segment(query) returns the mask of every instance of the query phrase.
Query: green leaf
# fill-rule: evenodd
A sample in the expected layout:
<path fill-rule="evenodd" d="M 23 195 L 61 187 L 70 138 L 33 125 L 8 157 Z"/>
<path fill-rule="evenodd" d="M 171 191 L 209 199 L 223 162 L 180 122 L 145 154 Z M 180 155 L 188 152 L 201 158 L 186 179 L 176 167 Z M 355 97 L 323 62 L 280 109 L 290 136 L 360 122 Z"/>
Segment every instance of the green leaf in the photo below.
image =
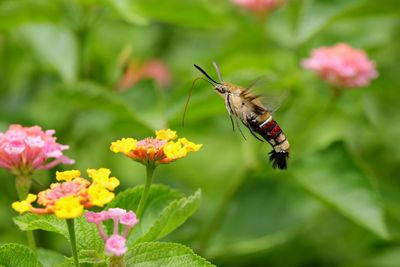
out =
<path fill-rule="evenodd" d="M 54 19 L 61 15 L 58 11 L 54 2 L 40 1 L 35 0 L 17 1 L 9 0 L 7 1 L 2 1 L 0 5 L 0 16 L 2 19 L 0 25 L 0 29 L 9 29 L 18 26 L 22 24 L 31 22 L 36 21 L 41 21 L 45 20 Z"/>
<path fill-rule="evenodd" d="M 41 248 L 38 248 L 36 252 L 38 257 L 40 261 L 44 266 L 45 267 L 52 267 L 57 265 L 62 264 L 67 260 L 69 259 L 65 257 L 65 256 L 55 251 L 50 250 Z"/>
<path fill-rule="evenodd" d="M 334 208 L 344 216 L 372 232 L 383 238 L 388 238 L 387 228 L 384 219 L 384 211 L 382 207 L 381 202 L 377 195 L 377 192 L 370 183 L 369 178 L 356 164 L 342 143 L 333 143 L 335 144 L 323 151 L 309 156 L 304 160 L 302 166 L 293 166 L 295 169 L 295 178 L 298 183 L 308 191 L 321 200 Z"/>
<path fill-rule="evenodd" d="M 199 208 L 201 200 L 201 191 L 197 190 L 193 195 L 176 200 L 170 203 L 162 212 L 147 233 L 139 239 L 140 242 L 157 240 L 165 236 L 181 225 Z"/>
<path fill-rule="evenodd" d="M 79 253 L 79 259 L 80 263 L 99 264 L 105 264 L 106 260 L 105 259 L 104 251 L 98 252 L 99 251 L 89 250 L 81 250 Z"/>
<path fill-rule="evenodd" d="M 244 179 L 234 198 L 229 200 L 229 206 L 225 206 L 222 212 L 220 223 L 217 223 L 213 217 L 210 218 L 210 223 L 203 233 L 199 248 L 205 248 L 202 254 L 207 258 L 224 260 L 228 258 L 235 258 L 272 250 L 281 245 L 287 243 L 302 232 L 307 224 L 314 219 L 321 210 L 321 206 L 317 201 L 313 199 L 303 190 L 293 185 L 288 180 L 278 176 L 269 170 L 265 170 L 258 173 L 260 179 L 254 179 L 255 173 L 250 171 L 244 172 L 239 176 L 232 180 L 232 184 L 237 182 L 240 179 Z"/>
<path fill-rule="evenodd" d="M 140 220 L 140 222 L 132 231 L 128 239 L 128 244 L 140 242 L 151 241 L 159 239 L 167 235 L 185 222 L 198 208 L 200 204 L 201 195 L 201 191 L 197 190 L 193 195 L 186 197 L 181 193 L 168 187 L 160 185 L 155 185 L 153 184 L 150 190 L 149 196 L 145 206 L 143 216 Z M 117 207 L 129 210 L 136 210 L 143 190 L 143 186 L 138 186 L 120 193 L 107 207 L 108 208 Z M 111 224 L 109 224 L 109 229 L 112 229 Z"/>
<path fill-rule="evenodd" d="M 145 118 L 138 116 L 139 111 L 135 110 L 127 99 L 120 95 L 112 92 L 105 87 L 95 83 L 87 81 L 64 85 L 54 87 L 49 90 L 44 91 L 36 97 L 34 102 L 28 107 L 31 112 L 31 116 L 40 121 L 42 125 L 56 125 L 66 119 L 79 108 L 85 111 L 92 110 L 108 112 L 102 119 L 107 120 L 107 115 L 111 115 L 123 119 L 128 119 L 133 126 L 152 130 L 151 126 Z M 61 108 L 54 110 L 54 103 Z M 88 115 L 88 111 L 80 115 Z M 109 120 L 113 118 L 111 116 Z"/>
<path fill-rule="evenodd" d="M 166 266 L 171 267 L 182 267 L 189 266 L 187 267 L 202 266 L 215 266 L 203 258 L 197 255 L 189 248 L 180 244 L 172 243 L 147 242 L 145 243 L 141 243 L 132 247 L 128 249 L 128 251 L 125 256 L 127 266 L 140 267 Z"/>
<path fill-rule="evenodd" d="M 400 252 L 399 248 L 395 247 L 392 248 L 380 249 L 378 253 L 372 254 L 365 258 L 359 263 L 354 266 L 356 267 L 397 267 L 400 261 Z"/>
<path fill-rule="evenodd" d="M 220 25 L 225 22 L 223 14 L 224 9 L 222 8 L 210 8 L 207 2 L 196 0 L 188 1 L 172 0 L 168 1 L 146 0 L 128 1 L 130 0 L 110 0 L 110 2 L 120 14 L 121 16 L 129 21 L 136 23 L 141 23 L 146 22 L 144 18 L 148 18 L 168 22 L 179 24 L 186 26 L 213 26 Z"/>
<path fill-rule="evenodd" d="M 68 232 L 65 220 L 59 219 L 52 215 L 39 215 L 30 213 L 26 213 L 26 214 L 19 216 L 13 218 L 15 223 L 22 231 L 35 230 L 39 229 L 41 230 L 59 233 L 60 234 L 68 238 Z"/>
<path fill-rule="evenodd" d="M 52 215 L 40 215 L 28 213 L 27 214 L 13 218 L 14 221 L 19 227 L 23 231 L 40 229 L 41 230 L 55 232 L 62 235 L 66 238 L 69 239 L 66 223 L 64 219 L 60 219 Z M 78 250 L 92 250 L 100 252 L 104 250 L 104 243 L 98 233 L 97 229 L 95 225 L 87 222 L 85 218 L 82 216 L 75 219 L 75 231 L 77 240 L 80 240 L 77 243 Z"/>
<path fill-rule="evenodd" d="M 148 21 L 138 9 L 132 2 L 133 1 L 125 0 L 111 0 L 109 1 L 116 10 L 120 15 L 121 17 L 130 22 L 133 23 L 141 25 L 149 23 L 148 22 Z"/>
<path fill-rule="evenodd" d="M 28 24 L 20 27 L 19 31 L 23 38 L 29 43 L 37 57 L 43 63 L 55 69 L 66 83 L 76 81 L 78 69 L 78 47 L 76 38 L 70 30 L 64 27 L 52 24 L 38 24 Z"/>
<path fill-rule="evenodd" d="M 296 34 L 296 43 L 300 44 L 308 40 L 313 36 L 320 32 L 327 26 L 338 18 L 343 14 L 348 11 L 358 7 L 361 3 L 357 1 L 337 1 L 334 6 L 325 2 L 309 1 L 304 1 L 301 20 L 299 22 Z"/>
<path fill-rule="evenodd" d="M 22 267 L 20 266 L 29 267 L 44 267 L 38 260 L 35 256 L 33 252 L 27 247 L 19 244 L 7 244 L 0 247 L 0 265 L 11 267 Z"/>

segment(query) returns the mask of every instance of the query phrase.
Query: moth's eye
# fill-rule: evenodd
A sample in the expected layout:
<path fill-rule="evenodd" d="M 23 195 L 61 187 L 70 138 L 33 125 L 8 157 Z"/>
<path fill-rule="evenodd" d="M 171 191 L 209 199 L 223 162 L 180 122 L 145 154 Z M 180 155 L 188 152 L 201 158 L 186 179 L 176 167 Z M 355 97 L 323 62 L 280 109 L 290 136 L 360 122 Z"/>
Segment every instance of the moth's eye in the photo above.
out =
<path fill-rule="evenodd" d="M 219 93 L 225 93 L 226 92 L 225 88 L 221 86 L 217 86 L 216 89 Z"/>

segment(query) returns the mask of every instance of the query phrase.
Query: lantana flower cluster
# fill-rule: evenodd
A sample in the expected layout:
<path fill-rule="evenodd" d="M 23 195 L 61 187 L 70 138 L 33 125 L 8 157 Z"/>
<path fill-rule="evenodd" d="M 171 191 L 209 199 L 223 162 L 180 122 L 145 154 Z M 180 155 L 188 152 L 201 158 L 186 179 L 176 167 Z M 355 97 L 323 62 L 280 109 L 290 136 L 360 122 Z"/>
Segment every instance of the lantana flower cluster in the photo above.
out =
<path fill-rule="evenodd" d="M 281 0 L 232 0 L 233 4 L 248 10 L 252 12 L 260 13 L 264 13 L 272 10 L 280 6 L 285 1 Z"/>
<path fill-rule="evenodd" d="M 321 47 L 313 50 L 310 58 L 302 61 L 303 67 L 310 69 L 318 73 L 321 78 L 334 86 L 341 88 L 353 88 L 362 87 L 368 85 L 370 81 L 378 76 L 374 62 L 369 60 L 365 52 L 359 49 L 355 49 L 344 43 L 340 43 L 330 47 Z"/>
<path fill-rule="evenodd" d="M 39 192 L 38 195 L 29 194 L 25 200 L 14 202 L 12 208 L 21 214 L 25 212 L 30 212 L 38 214 L 54 214 L 60 218 L 69 219 L 79 217 L 83 212 L 84 208 L 89 208 L 93 206 L 97 206 L 102 207 L 114 198 L 113 190 L 119 185 L 119 180 L 114 177 L 110 177 L 111 170 L 104 168 L 98 169 L 88 169 L 87 172 L 92 179 L 92 183 L 82 177 L 80 170 L 73 170 L 56 173 L 56 179 L 61 182 L 51 184 L 49 189 Z M 31 205 L 35 200 L 41 207 L 35 207 Z"/>
<path fill-rule="evenodd" d="M 185 157 L 190 152 L 196 152 L 201 148 L 202 144 L 196 144 L 184 138 L 178 138 L 176 132 L 169 129 L 165 130 L 161 130 L 155 131 L 156 138 L 148 138 L 138 141 L 132 138 L 123 138 L 120 140 L 112 142 L 110 149 L 115 153 L 122 153 L 136 161 L 146 165 L 151 164 L 157 165 L 160 164 L 167 164 L 178 159 Z"/>
<path fill-rule="evenodd" d="M 108 256 L 120 256 L 124 254 L 127 250 L 126 244 L 126 240 L 130 230 L 139 222 L 136 215 L 133 211 L 127 211 L 123 209 L 119 208 L 111 208 L 106 211 L 97 212 L 88 212 L 84 214 L 88 222 L 96 224 L 98 230 L 100 235 L 105 242 L 105 251 Z M 103 228 L 102 223 L 104 221 L 109 220 L 110 218 L 114 223 L 113 234 L 108 237 Z M 122 235 L 120 234 L 119 229 L 119 224 L 126 225 Z"/>
<path fill-rule="evenodd" d="M 0 132 L 0 167 L 8 170 L 15 175 L 29 175 L 36 169 L 49 169 L 61 163 L 68 164 L 74 163 L 74 161 L 63 155 L 63 151 L 69 148 L 69 146 L 60 144 L 56 142 L 55 131 L 51 130 L 42 131 L 40 126 L 25 127 L 15 124 L 9 126 L 9 129 L 5 132 Z"/>

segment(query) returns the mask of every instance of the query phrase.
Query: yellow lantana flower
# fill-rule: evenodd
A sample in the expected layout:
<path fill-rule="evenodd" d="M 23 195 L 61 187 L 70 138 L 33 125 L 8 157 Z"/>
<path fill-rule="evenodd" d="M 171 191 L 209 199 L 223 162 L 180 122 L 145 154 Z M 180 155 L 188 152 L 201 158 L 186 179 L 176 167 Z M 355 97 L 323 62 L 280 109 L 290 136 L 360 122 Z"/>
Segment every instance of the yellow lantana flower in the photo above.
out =
<path fill-rule="evenodd" d="M 87 172 L 89 176 L 93 179 L 93 181 L 101 186 L 106 188 L 109 190 L 114 190 L 120 183 L 118 179 L 114 177 L 109 177 L 111 173 L 110 169 L 105 168 L 101 168 L 99 169 L 88 169 Z"/>
<path fill-rule="evenodd" d="M 110 202 L 115 197 L 114 193 L 109 191 L 104 187 L 99 184 L 92 184 L 88 189 L 89 199 L 91 204 L 102 207 L 106 204 Z"/>
<path fill-rule="evenodd" d="M 168 159 L 173 160 L 175 160 L 186 156 L 187 154 L 187 150 L 184 148 L 180 142 L 176 142 L 170 141 L 164 146 L 163 150 Z"/>
<path fill-rule="evenodd" d="M 181 138 L 176 141 L 172 141 L 178 138 L 176 131 L 168 129 L 155 131 L 156 137 L 149 137 L 138 141 L 132 138 L 124 138 L 111 144 L 111 150 L 114 152 L 122 152 L 127 156 L 132 159 L 145 165 L 152 165 L 156 166 L 160 164 L 167 164 L 181 158 L 185 157 L 190 152 L 196 152 L 203 146 L 200 144 L 196 144 L 187 140 L 186 138 Z M 129 146 L 133 141 L 134 140 L 135 146 Z"/>
<path fill-rule="evenodd" d="M 82 205 L 79 197 L 74 196 L 70 195 L 70 196 L 63 197 L 59 199 L 56 203 L 54 207 L 54 213 L 58 218 L 69 219 L 76 218 L 82 215 L 84 209 L 83 205 Z"/>
<path fill-rule="evenodd" d="M 196 144 L 187 140 L 186 138 L 181 138 L 177 141 L 180 142 L 188 152 L 197 152 L 202 146 L 202 144 Z"/>
<path fill-rule="evenodd" d="M 38 193 L 38 195 L 29 194 L 25 200 L 14 202 L 11 207 L 21 214 L 28 211 L 35 214 L 54 214 L 60 218 L 72 218 L 79 217 L 82 213 L 84 208 L 89 208 L 93 206 L 103 206 L 111 201 L 114 197 L 114 193 L 111 192 L 119 185 L 119 181 L 114 177 L 109 177 L 111 174 L 110 170 L 105 168 L 98 169 L 88 169 L 89 176 L 92 177 L 92 182 L 80 177 L 80 171 L 74 170 L 57 173 L 57 178 L 60 182 L 51 184 L 49 188 Z M 36 200 L 41 207 L 32 206 L 31 203 Z"/>
<path fill-rule="evenodd" d="M 171 129 L 167 129 L 165 130 L 161 130 L 155 131 L 156 135 L 157 140 L 158 139 L 167 141 L 176 139 L 177 137 L 176 131 L 170 130 Z"/>
<path fill-rule="evenodd" d="M 57 182 L 58 181 L 67 181 L 67 182 L 72 180 L 73 179 L 77 178 L 81 176 L 81 172 L 78 170 L 67 170 L 69 171 L 58 172 L 57 170 L 56 175 Z"/>
<path fill-rule="evenodd" d="M 32 207 L 31 203 L 35 201 L 37 197 L 36 195 L 32 194 L 28 194 L 27 198 L 25 200 L 13 202 L 12 204 L 12 208 L 21 214 L 25 212 L 30 211 Z"/>
<path fill-rule="evenodd" d="M 136 140 L 132 138 L 123 138 L 112 143 L 109 149 L 115 153 L 121 152 L 125 154 L 127 154 L 131 151 L 135 149 L 136 147 L 137 140 Z"/>

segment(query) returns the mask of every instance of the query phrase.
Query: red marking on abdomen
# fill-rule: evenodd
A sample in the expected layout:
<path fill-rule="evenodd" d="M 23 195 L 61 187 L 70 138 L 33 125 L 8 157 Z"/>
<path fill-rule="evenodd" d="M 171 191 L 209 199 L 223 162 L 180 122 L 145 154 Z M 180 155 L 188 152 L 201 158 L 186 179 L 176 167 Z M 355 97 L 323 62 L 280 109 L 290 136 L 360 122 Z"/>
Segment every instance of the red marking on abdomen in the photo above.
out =
<path fill-rule="evenodd" d="M 282 131 L 281 129 L 275 120 L 271 119 L 271 120 L 261 127 L 258 129 L 260 129 L 259 132 L 267 141 L 277 138 Z"/>
<path fill-rule="evenodd" d="M 270 121 L 265 124 L 261 127 L 260 127 L 262 131 L 266 134 L 267 134 L 274 129 L 277 125 L 276 121 L 272 119 Z"/>
<path fill-rule="evenodd" d="M 273 139 L 277 138 L 282 131 L 278 124 L 276 124 L 274 128 L 270 131 L 267 134 L 268 138 Z"/>

